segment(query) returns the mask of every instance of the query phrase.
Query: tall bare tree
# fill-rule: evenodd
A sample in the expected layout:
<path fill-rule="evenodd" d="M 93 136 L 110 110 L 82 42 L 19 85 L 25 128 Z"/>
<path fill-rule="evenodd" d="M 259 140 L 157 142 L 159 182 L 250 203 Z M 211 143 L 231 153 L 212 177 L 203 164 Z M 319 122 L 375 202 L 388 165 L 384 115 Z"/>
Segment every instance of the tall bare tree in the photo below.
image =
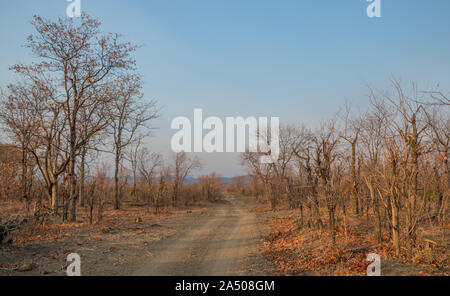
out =
<path fill-rule="evenodd" d="M 114 81 L 116 72 L 134 70 L 135 61 L 130 55 L 137 48 L 127 43 L 121 43 L 117 34 L 101 34 L 99 21 L 84 14 L 78 19 L 65 18 L 52 21 L 36 16 L 32 23 L 37 32 L 27 38 L 27 46 L 37 58 L 37 62 L 30 65 L 16 65 L 12 68 L 18 73 L 29 78 L 41 73 L 46 79 L 47 89 L 51 89 L 55 93 L 51 97 L 53 105 L 61 109 L 65 119 L 64 139 L 67 143 L 67 150 L 65 154 L 63 163 L 67 163 L 67 177 L 70 181 L 70 200 L 72 201 L 71 220 L 76 221 L 77 178 L 75 174 L 77 156 L 92 136 L 106 127 L 109 119 L 106 115 L 107 106 L 113 97 L 107 95 L 107 91 Z M 82 110 L 87 110 L 89 127 L 88 133 L 81 133 L 79 128 Z"/>
<path fill-rule="evenodd" d="M 178 152 L 175 156 L 173 182 L 172 203 L 175 207 L 179 198 L 180 192 L 183 186 L 187 176 L 195 170 L 201 168 L 201 162 L 197 157 L 189 158 L 186 152 Z"/>
<path fill-rule="evenodd" d="M 344 127 L 343 132 L 341 136 L 351 147 L 351 198 L 354 202 L 354 211 L 356 215 L 360 215 L 360 198 L 358 190 L 359 186 L 359 176 L 357 176 L 357 147 L 361 129 L 360 120 L 351 117 L 352 111 L 349 105 L 346 104 L 345 112 L 343 118 L 344 123 Z"/>
<path fill-rule="evenodd" d="M 53 83 L 49 83 L 49 78 L 35 71 L 26 71 L 22 73 L 23 81 L 8 86 L 9 94 L 2 96 L 2 106 L 1 117 L 5 127 L 10 133 L 14 140 L 21 144 L 23 154 L 30 153 L 33 157 L 44 180 L 51 200 L 51 205 L 55 213 L 58 209 L 58 197 L 57 193 L 58 181 L 59 176 L 65 172 L 69 161 L 67 154 L 67 146 L 64 142 L 66 128 L 66 120 L 62 110 L 63 106 L 55 101 L 57 95 L 52 87 Z"/>
<path fill-rule="evenodd" d="M 114 176 L 114 205 L 115 209 L 120 209 L 119 174 L 119 168 L 124 156 L 126 148 L 149 132 L 149 122 L 159 116 L 155 101 L 146 102 L 143 100 L 142 85 L 140 77 L 136 75 L 129 75 L 120 78 L 115 87 L 111 95 L 115 98 L 109 113 L 111 117 L 110 126 L 113 136 L 113 149 L 115 165 Z M 147 131 L 142 129 L 147 127 Z"/>

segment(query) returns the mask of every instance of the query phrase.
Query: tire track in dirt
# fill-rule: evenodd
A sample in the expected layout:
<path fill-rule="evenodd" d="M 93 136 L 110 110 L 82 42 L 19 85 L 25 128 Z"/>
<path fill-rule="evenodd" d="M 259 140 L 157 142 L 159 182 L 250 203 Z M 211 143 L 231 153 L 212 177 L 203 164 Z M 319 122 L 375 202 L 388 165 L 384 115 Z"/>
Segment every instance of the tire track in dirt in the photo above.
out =
<path fill-rule="evenodd" d="M 264 260 L 259 253 L 259 235 L 256 217 L 245 210 L 242 202 L 236 198 L 228 198 L 229 204 L 222 204 L 210 209 L 211 216 L 200 216 L 193 219 L 188 219 L 184 222 L 193 224 L 186 228 L 185 233 L 168 239 L 164 241 L 152 251 L 154 255 L 149 262 L 145 263 L 143 267 L 136 271 L 134 275 L 143 276 L 193 276 L 244 275 L 252 272 L 249 261 Z"/>

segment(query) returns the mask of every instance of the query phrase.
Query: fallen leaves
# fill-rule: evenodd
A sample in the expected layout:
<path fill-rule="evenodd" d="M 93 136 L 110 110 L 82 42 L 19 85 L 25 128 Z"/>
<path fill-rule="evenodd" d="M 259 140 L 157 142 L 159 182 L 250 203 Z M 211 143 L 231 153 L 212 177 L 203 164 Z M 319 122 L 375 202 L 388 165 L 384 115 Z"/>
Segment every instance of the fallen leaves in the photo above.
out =
<path fill-rule="evenodd" d="M 289 275 L 311 274 L 318 275 L 364 275 L 370 262 L 365 261 L 370 250 L 361 246 L 367 245 L 366 236 L 360 236 L 356 235 L 352 237 L 353 241 L 346 246 L 341 246 L 337 247 L 329 245 L 329 236 L 328 232 L 312 231 L 303 230 L 299 232 L 296 227 L 296 219 L 295 215 L 288 215 L 270 220 L 275 229 L 265 238 L 264 245 L 266 258 L 275 263 L 280 271 L 284 274 Z M 360 249 L 351 248 L 358 245 Z"/>

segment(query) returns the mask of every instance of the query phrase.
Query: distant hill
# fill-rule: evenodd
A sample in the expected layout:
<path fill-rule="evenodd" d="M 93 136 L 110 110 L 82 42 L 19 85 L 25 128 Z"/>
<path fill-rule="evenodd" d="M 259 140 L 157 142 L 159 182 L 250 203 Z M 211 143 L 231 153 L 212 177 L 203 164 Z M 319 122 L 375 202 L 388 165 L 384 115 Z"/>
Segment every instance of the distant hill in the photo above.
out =
<path fill-rule="evenodd" d="M 221 183 L 224 184 L 228 184 L 232 183 L 233 179 L 232 177 L 222 177 L 221 179 Z"/>
<path fill-rule="evenodd" d="M 198 178 L 188 176 L 187 178 L 186 176 L 185 184 L 198 184 Z M 228 184 L 232 183 L 233 179 L 233 177 L 221 177 L 220 183 L 221 182 L 223 184 Z"/>
<path fill-rule="evenodd" d="M 184 183 L 187 184 L 198 184 L 198 178 L 194 178 L 194 177 L 187 176 Z"/>

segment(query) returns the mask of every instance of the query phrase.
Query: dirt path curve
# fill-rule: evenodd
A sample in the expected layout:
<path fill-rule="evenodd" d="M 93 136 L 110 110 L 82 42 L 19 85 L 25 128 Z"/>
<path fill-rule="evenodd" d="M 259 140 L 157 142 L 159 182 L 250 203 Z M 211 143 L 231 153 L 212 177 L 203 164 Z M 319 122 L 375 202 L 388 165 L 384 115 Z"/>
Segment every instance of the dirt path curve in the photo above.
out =
<path fill-rule="evenodd" d="M 263 270 L 266 263 L 261 254 L 260 230 L 255 215 L 245 210 L 241 200 L 231 197 L 226 200 L 230 203 L 215 206 L 202 215 L 195 217 L 189 221 L 184 233 L 162 241 L 150 250 L 154 255 L 150 261 L 145 263 L 143 267 L 136 271 L 134 275 L 157 276 L 171 276 L 182 275 L 186 276 L 255 275 L 264 274 Z"/>

